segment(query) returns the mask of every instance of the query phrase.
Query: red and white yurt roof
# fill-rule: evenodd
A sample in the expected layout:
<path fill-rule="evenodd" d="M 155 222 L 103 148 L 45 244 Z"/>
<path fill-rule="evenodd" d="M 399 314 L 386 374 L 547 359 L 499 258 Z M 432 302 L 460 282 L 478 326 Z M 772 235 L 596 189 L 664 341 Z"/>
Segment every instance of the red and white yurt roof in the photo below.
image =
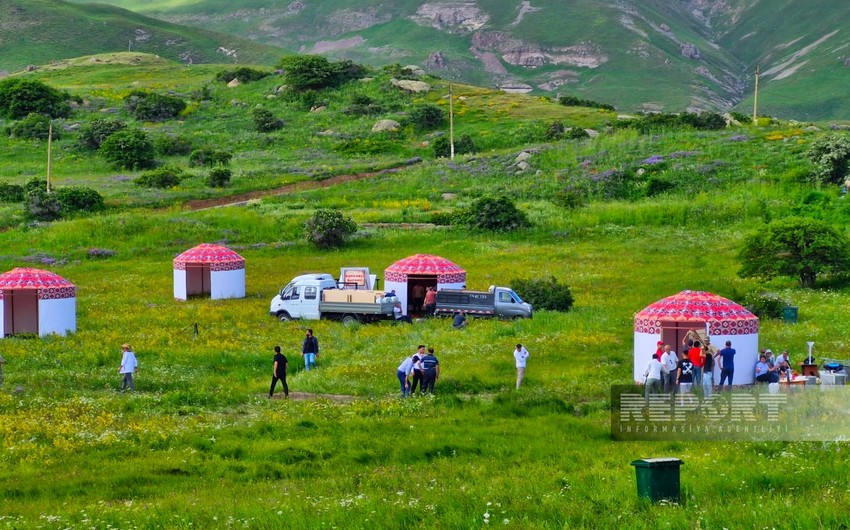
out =
<path fill-rule="evenodd" d="M 399 260 L 385 269 L 385 281 L 405 281 L 408 275 L 426 276 L 430 275 L 437 276 L 440 283 L 461 283 L 465 281 L 466 275 L 465 271 L 459 266 L 447 259 L 437 256 L 425 254 L 418 254 Z"/>
<path fill-rule="evenodd" d="M 16 268 L 0 275 L 0 299 L 4 292 L 16 290 L 38 290 L 38 299 L 57 298 L 75 298 L 75 286 L 69 281 L 53 272 L 32 268 Z"/>
<path fill-rule="evenodd" d="M 237 253 L 223 246 L 214 244 L 203 243 L 178 255 L 173 261 L 175 269 L 182 270 L 188 264 L 209 264 L 212 270 L 232 270 L 243 269 L 245 266 L 245 259 Z"/>
<path fill-rule="evenodd" d="M 655 334 L 660 332 L 665 323 L 680 323 L 709 324 L 709 335 L 738 335 L 758 333 L 758 318 L 744 307 L 728 299 L 708 292 L 684 290 L 677 294 L 663 299 L 650 305 L 634 316 L 634 332 Z"/>

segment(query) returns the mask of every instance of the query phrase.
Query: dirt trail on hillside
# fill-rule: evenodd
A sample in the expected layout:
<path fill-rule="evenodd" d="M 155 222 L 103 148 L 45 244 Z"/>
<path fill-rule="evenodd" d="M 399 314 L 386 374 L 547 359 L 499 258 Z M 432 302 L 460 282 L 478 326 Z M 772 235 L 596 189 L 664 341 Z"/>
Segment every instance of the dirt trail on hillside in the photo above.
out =
<path fill-rule="evenodd" d="M 401 165 L 379 171 L 354 174 L 338 175 L 317 181 L 313 180 L 302 181 L 272 189 L 254 191 L 223 197 L 187 201 L 184 206 L 194 211 L 227 206 L 240 205 L 244 204 L 251 200 L 266 197 L 281 195 L 301 191 L 326 188 L 347 182 L 362 180 L 381 175 L 394 173 L 420 162 L 420 158 L 416 157 L 402 163 Z"/>

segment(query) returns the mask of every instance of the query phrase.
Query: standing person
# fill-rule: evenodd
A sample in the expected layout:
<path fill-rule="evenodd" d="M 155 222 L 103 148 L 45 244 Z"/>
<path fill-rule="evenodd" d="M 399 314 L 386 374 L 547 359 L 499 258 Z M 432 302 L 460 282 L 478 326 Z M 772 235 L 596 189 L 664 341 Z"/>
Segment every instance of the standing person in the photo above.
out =
<path fill-rule="evenodd" d="M 427 393 L 434 394 L 434 385 L 440 374 L 439 362 L 434 353 L 434 348 L 429 346 L 428 352 L 421 361 L 424 377 L 422 387 L 422 393 L 429 392 Z"/>
<path fill-rule="evenodd" d="M 413 371 L 414 363 L 414 359 L 417 356 L 410 356 L 403 361 L 397 368 L 397 376 L 399 380 L 401 389 L 402 397 L 408 397 L 410 394 L 410 384 L 409 376 Z"/>
<path fill-rule="evenodd" d="M 513 353 L 515 360 L 517 374 L 516 385 L 516 389 L 519 390 L 524 377 L 527 359 L 530 355 L 526 348 L 521 345 L 523 344 L 518 343 Z"/>
<path fill-rule="evenodd" d="M 703 392 L 704 398 L 710 398 L 713 392 L 714 357 L 707 347 L 704 352 L 704 361 L 702 378 L 703 382 Z"/>
<path fill-rule="evenodd" d="M 693 345 L 688 352 L 689 359 L 693 365 L 693 384 L 698 386 L 702 385 L 702 370 L 704 362 L 704 353 L 699 340 L 693 341 Z"/>
<path fill-rule="evenodd" d="M 281 381 L 286 399 L 288 397 L 289 390 L 286 378 L 288 361 L 286 357 L 281 353 L 281 349 L 279 345 L 275 345 L 273 349 L 275 353 L 273 359 L 273 373 L 268 397 L 272 398 L 278 381 Z"/>
<path fill-rule="evenodd" d="M 718 353 L 719 357 L 720 373 L 719 389 L 721 389 L 728 377 L 729 390 L 731 390 L 733 384 L 734 370 L 734 358 L 736 354 L 736 350 L 731 347 L 731 341 L 727 340 L 723 349 Z"/>
<path fill-rule="evenodd" d="M 425 356 L 425 346 L 420 344 L 418 347 L 417 353 L 412 357 L 413 365 L 413 376 L 409 394 L 414 394 L 421 383 L 420 391 L 424 393 L 424 374 L 421 361 Z"/>
<path fill-rule="evenodd" d="M 121 347 L 123 354 L 121 364 L 118 371 L 123 377 L 121 388 L 121 392 L 124 392 L 128 386 L 133 392 L 135 389 L 133 375 L 138 370 L 138 363 L 134 353 L 130 345 L 125 343 Z"/>
<path fill-rule="evenodd" d="M 660 393 L 662 390 L 661 376 L 662 372 L 662 365 L 659 357 L 657 353 L 654 353 L 651 358 L 645 370 L 644 374 L 646 378 L 645 383 L 645 403 L 647 407 L 649 403 L 649 395 L 655 393 Z"/>
<path fill-rule="evenodd" d="M 0 387 L 2 387 L 3 383 L 3 366 L 6 362 L 4 358 L 0 354 Z"/>
<path fill-rule="evenodd" d="M 680 399 L 684 401 L 684 394 L 690 394 L 693 383 L 693 363 L 687 355 L 683 351 L 682 358 L 678 364 L 676 381 L 679 388 Z"/>
<path fill-rule="evenodd" d="M 433 316 L 436 309 L 436 302 L 437 292 L 435 287 L 428 287 L 425 294 L 424 303 L 424 308 L 426 315 Z"/>
<path fill-rule="evenodd" d="M 422 309 L 425 296 L 425 290 L 424 286 L 420 284 L 417 284 L 412 287 L 411 291 L 412 297 L 412 308 L 414 313 L 419 313 Z"/>
<path fill-rule="evenodd" d="M 676 374 L 678 367 L 678 357 L 676 352 L 672 351 L 670 345 L 666 344 L 663 348 L 663 352 L 660 359 L 662 366 L 662 371 L 663 389 L 665 393 L 675 393 L 676 387 Z"/>
<path fill-rule="evenodd" d="M 310 371 L 311 366 L 316 367 L 316 361 L 319 351 L 318 339 L 313 334 L 313 330 L 309 327 L 306 331 L 306 336 L 302 345 L 302 356 L 304 360 L 306 371 Z"/>

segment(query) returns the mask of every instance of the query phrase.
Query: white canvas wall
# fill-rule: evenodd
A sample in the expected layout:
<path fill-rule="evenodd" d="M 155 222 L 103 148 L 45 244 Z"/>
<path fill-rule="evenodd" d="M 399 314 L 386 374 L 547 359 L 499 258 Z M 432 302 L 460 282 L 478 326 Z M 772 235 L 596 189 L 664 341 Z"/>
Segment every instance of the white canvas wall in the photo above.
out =
<path fill-rule="evenodd" d="M 246 293 L 246 272 L 244 268 L 230 271 L 213 271 L 210 273 L 211 299 L 244 298 Z"/>
<path fill-rule="evenodd" d="M 39 335 L 42 336 L 50 334 L 65 335 L 69 332 L 76 332 L 76 298 L 62 298 L 60 299 L 49 299 L 39 300 L 38 305 L 38 319 Z"/>
<path fill-rule="evenodd" d="M 186 300 L 187 298 L 186 270 L 173 269 L 174 289 L 174 298 L 180 300 Z"/>

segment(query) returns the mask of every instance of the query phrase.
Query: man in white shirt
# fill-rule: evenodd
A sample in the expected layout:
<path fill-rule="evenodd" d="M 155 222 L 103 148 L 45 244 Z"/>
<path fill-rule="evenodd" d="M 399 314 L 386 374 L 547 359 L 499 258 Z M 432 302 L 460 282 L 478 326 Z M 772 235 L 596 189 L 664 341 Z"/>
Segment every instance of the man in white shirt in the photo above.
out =
<path fill-rule="evenodd" d="M 118 373 L 124 375 L 121 388 L 122 393 L 128 387 L 135 392 L 133 377 L 134 372 L 137 371 L 138 364 L 135 356 L 129 344 L 123 344 L 121 347 L 123 354 L 120 369 L 119 367 Z"/>
<path fill-rule="evenodd" d="M 517 374 L 516 387 L 517 391 L 520 387 L 524 376 L 526 365 L 526 360 L 530 355 L 526 348 L 519 343 L 517 343 L 514 352 Z"/>
<path fill-rule="evenodd" d="M 646 378 L 645 383 L 645 398 L 646 404 L 648 407 L 649 395 L 653 393 L 660 393 L 662 389 L 661 379 L 662 369 L 662 364 L 655 352 L 651 358 L 644 373 Z"/>
<path fill-rule="evenodd" d="M 675 393 L 676 385 L 676 377 L 678 366 L 678 357 L 676 352 L 672 351 L 670 344 L 664 344 L 663 351 L 661 358 L 662 369 L 663 391 L 666 393 Z"/>

